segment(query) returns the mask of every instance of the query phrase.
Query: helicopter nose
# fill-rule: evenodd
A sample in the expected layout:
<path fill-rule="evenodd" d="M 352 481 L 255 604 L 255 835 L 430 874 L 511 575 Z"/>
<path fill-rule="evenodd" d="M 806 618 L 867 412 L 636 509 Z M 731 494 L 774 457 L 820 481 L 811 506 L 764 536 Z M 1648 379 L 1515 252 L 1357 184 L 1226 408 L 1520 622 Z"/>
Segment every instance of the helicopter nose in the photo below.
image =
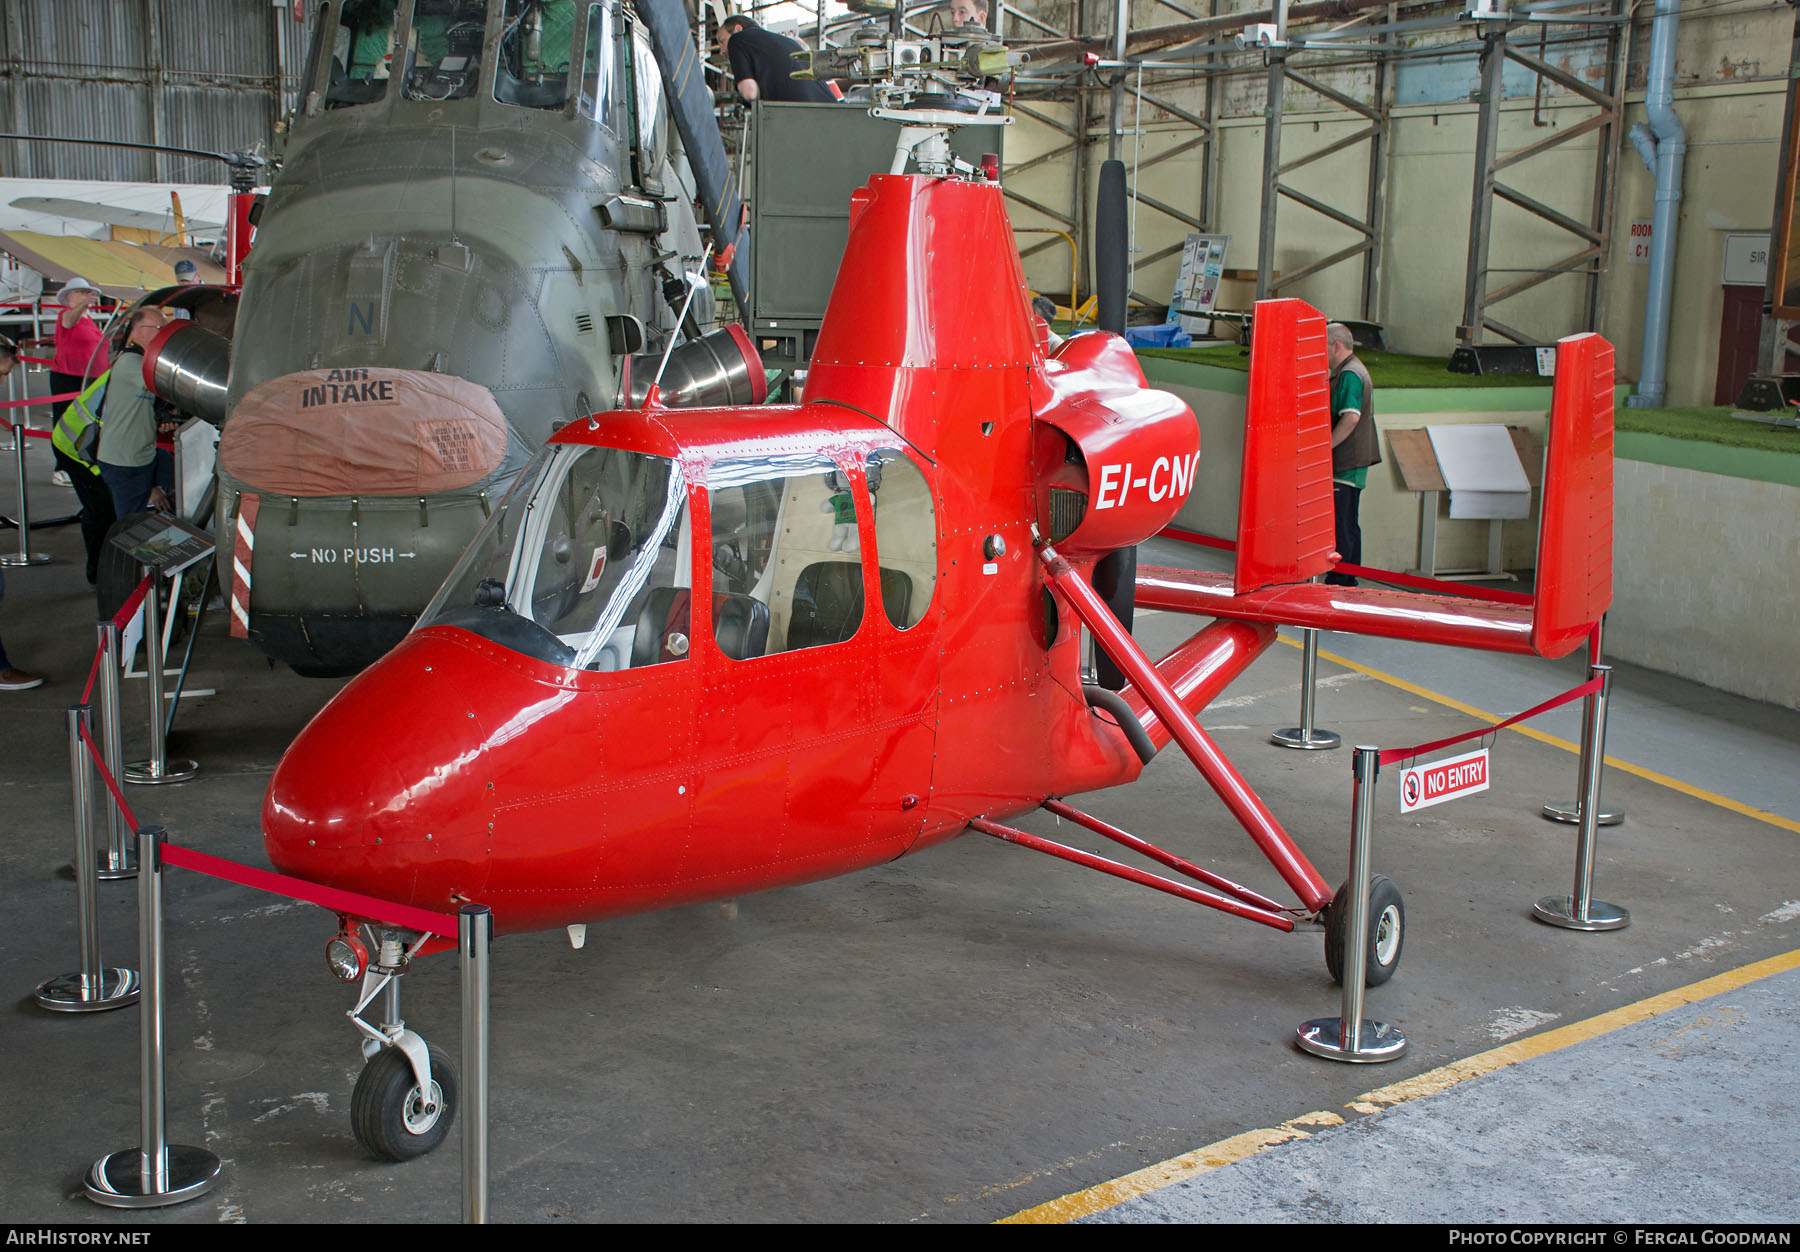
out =
<path fill-rule="evenodd" d="M 275 867 L 285 874 L 399 903 L 444 910 L 475 896 L 485 882 L 493 790 L 477 773 L 484 732 L 464 693 L 473 659 L 464 651 L 413 636 L 356 678 L 309 723 L 280 760 L 266 793 L 262 818 L 266 850 Z"/>

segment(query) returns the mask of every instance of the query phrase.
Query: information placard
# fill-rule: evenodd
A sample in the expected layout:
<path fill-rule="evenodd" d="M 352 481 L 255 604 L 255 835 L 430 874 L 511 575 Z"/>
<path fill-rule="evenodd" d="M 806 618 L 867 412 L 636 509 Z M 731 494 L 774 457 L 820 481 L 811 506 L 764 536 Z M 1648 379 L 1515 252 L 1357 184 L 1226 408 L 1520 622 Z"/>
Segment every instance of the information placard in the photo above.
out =
<path fill-rule="evenodd" d="M 1403 770 L 1400 777 L 1400 810 L 1402 814 L 1487 790 L 1489 785 L 1489 752 L 1484 748 L 1475 752 Z"/>

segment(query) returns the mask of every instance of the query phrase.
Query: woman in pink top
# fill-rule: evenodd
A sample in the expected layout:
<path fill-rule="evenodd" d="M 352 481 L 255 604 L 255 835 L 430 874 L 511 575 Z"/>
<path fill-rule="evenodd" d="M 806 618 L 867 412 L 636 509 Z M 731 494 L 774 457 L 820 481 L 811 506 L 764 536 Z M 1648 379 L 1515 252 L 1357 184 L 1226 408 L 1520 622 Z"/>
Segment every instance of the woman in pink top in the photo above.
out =
<path fill-rule="evenodd" d="M 50 375 L 51 395 L 81 392 L 90 380 L 108 369 L 108 353 L 100 327 L 84 315 L 101 293 L 88 281 L 77 276 L 64 285 L 59 296 L 65 305 L 55 324 L 55 346 Z M 99 476 L 97 467 L 81 464 L 59 448 L 52 449 L 57 470 L 66 481 L 52 478 L 73 489 L 81 505 L 80 518 L 86 556 L 87 582 L 95 585 L 106 534 L 116 519 L 109 489 Z M 53 403 L 54 420 L 60 420 L 71 399 Z"/>
<path fill-rule="evenodd" d="M 99 297 L 100 291 L 85 279 L 76 276 L 64 285 L 59 297 L 66 306 L 56 320 L 54 338 L 55 349 L 50 372 L 51 394 L 62 394 L 81 391 L 88 381 L 104 372 L 108 365 L 101 329 L 86 316 L 86 311 Z M 70 401 L 64 399 L 53 406 L 54 416 L 59 419 Z"/>

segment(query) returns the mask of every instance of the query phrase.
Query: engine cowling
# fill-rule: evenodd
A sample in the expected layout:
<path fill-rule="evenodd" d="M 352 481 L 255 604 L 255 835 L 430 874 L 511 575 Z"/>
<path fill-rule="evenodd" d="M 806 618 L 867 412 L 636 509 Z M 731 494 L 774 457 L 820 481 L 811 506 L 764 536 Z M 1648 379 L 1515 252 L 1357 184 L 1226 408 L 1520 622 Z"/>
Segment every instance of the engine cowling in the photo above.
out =
<path fill-rule="evenodd" d="M 158 333 L 145 352 L 144 380 L 153 393 L 181 411 L 217 425 L 224 423 L 232 344 L 231 339 L 185 320 L 174 321 Z"/>
<path fill-rule="evenodd" d="M 660 402 L 667 407 L 696 407 L 761 404 L 768 396 L 767 377 L 759 354 L 740 324 L 733 323 L 725 328 L 686 343 L 672 350 L 659 386 Z M 630 356 L 621 381 L 619 407 L 632 408 L 641 407 L 661 362 L 661 354 L 647 353 Z"/>
<path fill-rule="evenodd" d="M 1198 423 L 1189 407 L 1173 394 L 1149 387 L 1132 351 L 1120 336 L 1095 331 L 1066 341 L 1034 382 L 1034 411 L 1037 427 L 1033 448 L 1038 530 L 1066 557 L 1095 556 L 1144 541 L 1173 520 L 1191 492 L 1200 451 Z"/>

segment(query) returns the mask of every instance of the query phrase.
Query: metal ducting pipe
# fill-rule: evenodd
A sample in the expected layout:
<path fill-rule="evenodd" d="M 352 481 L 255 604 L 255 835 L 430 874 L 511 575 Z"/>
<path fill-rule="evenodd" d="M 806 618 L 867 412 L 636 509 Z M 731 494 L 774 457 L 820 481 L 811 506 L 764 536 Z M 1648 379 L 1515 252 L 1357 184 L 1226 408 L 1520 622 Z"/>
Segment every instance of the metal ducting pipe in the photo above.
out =
<path fill-rule="evenodd" d="M 181 411 L 220 426 L 227 412 L 226 400 L 232 344 L 230 339 L 180 319 L 165 327 L 152 341 L 145 353 L 144 380 L 154 394 Z"/>
<path fill-rule="evenodd" d="M 1680 0 L 1656 0 L 1647 78 L 1645 103 L 1648 125 L 1648 138 L 1642 124 L 1632 128 L 1632 140 L 1649 165 L 1653 137 L 1655 193 L 1650 262 L 1638 389 L 1628 402 L 1631 407 L 1661 407 L 1665 404 L 1668 331 L 1672 301 L 1676 237 L 1686 145 L 1685 129 L 1671 106 Z"/>
<path fill-rule="evenodd" d="M 767 380 L 759 354 L 739 323 L 678 346 L 670 355 L 659 385 L 660 403 L 666 407 L 694 407 L 761 404 L 768 395 Z M 642 405 L 661 364 L 661 353 L 631 355 L 621 383 L 620 407 L 636 408 Z"/>

